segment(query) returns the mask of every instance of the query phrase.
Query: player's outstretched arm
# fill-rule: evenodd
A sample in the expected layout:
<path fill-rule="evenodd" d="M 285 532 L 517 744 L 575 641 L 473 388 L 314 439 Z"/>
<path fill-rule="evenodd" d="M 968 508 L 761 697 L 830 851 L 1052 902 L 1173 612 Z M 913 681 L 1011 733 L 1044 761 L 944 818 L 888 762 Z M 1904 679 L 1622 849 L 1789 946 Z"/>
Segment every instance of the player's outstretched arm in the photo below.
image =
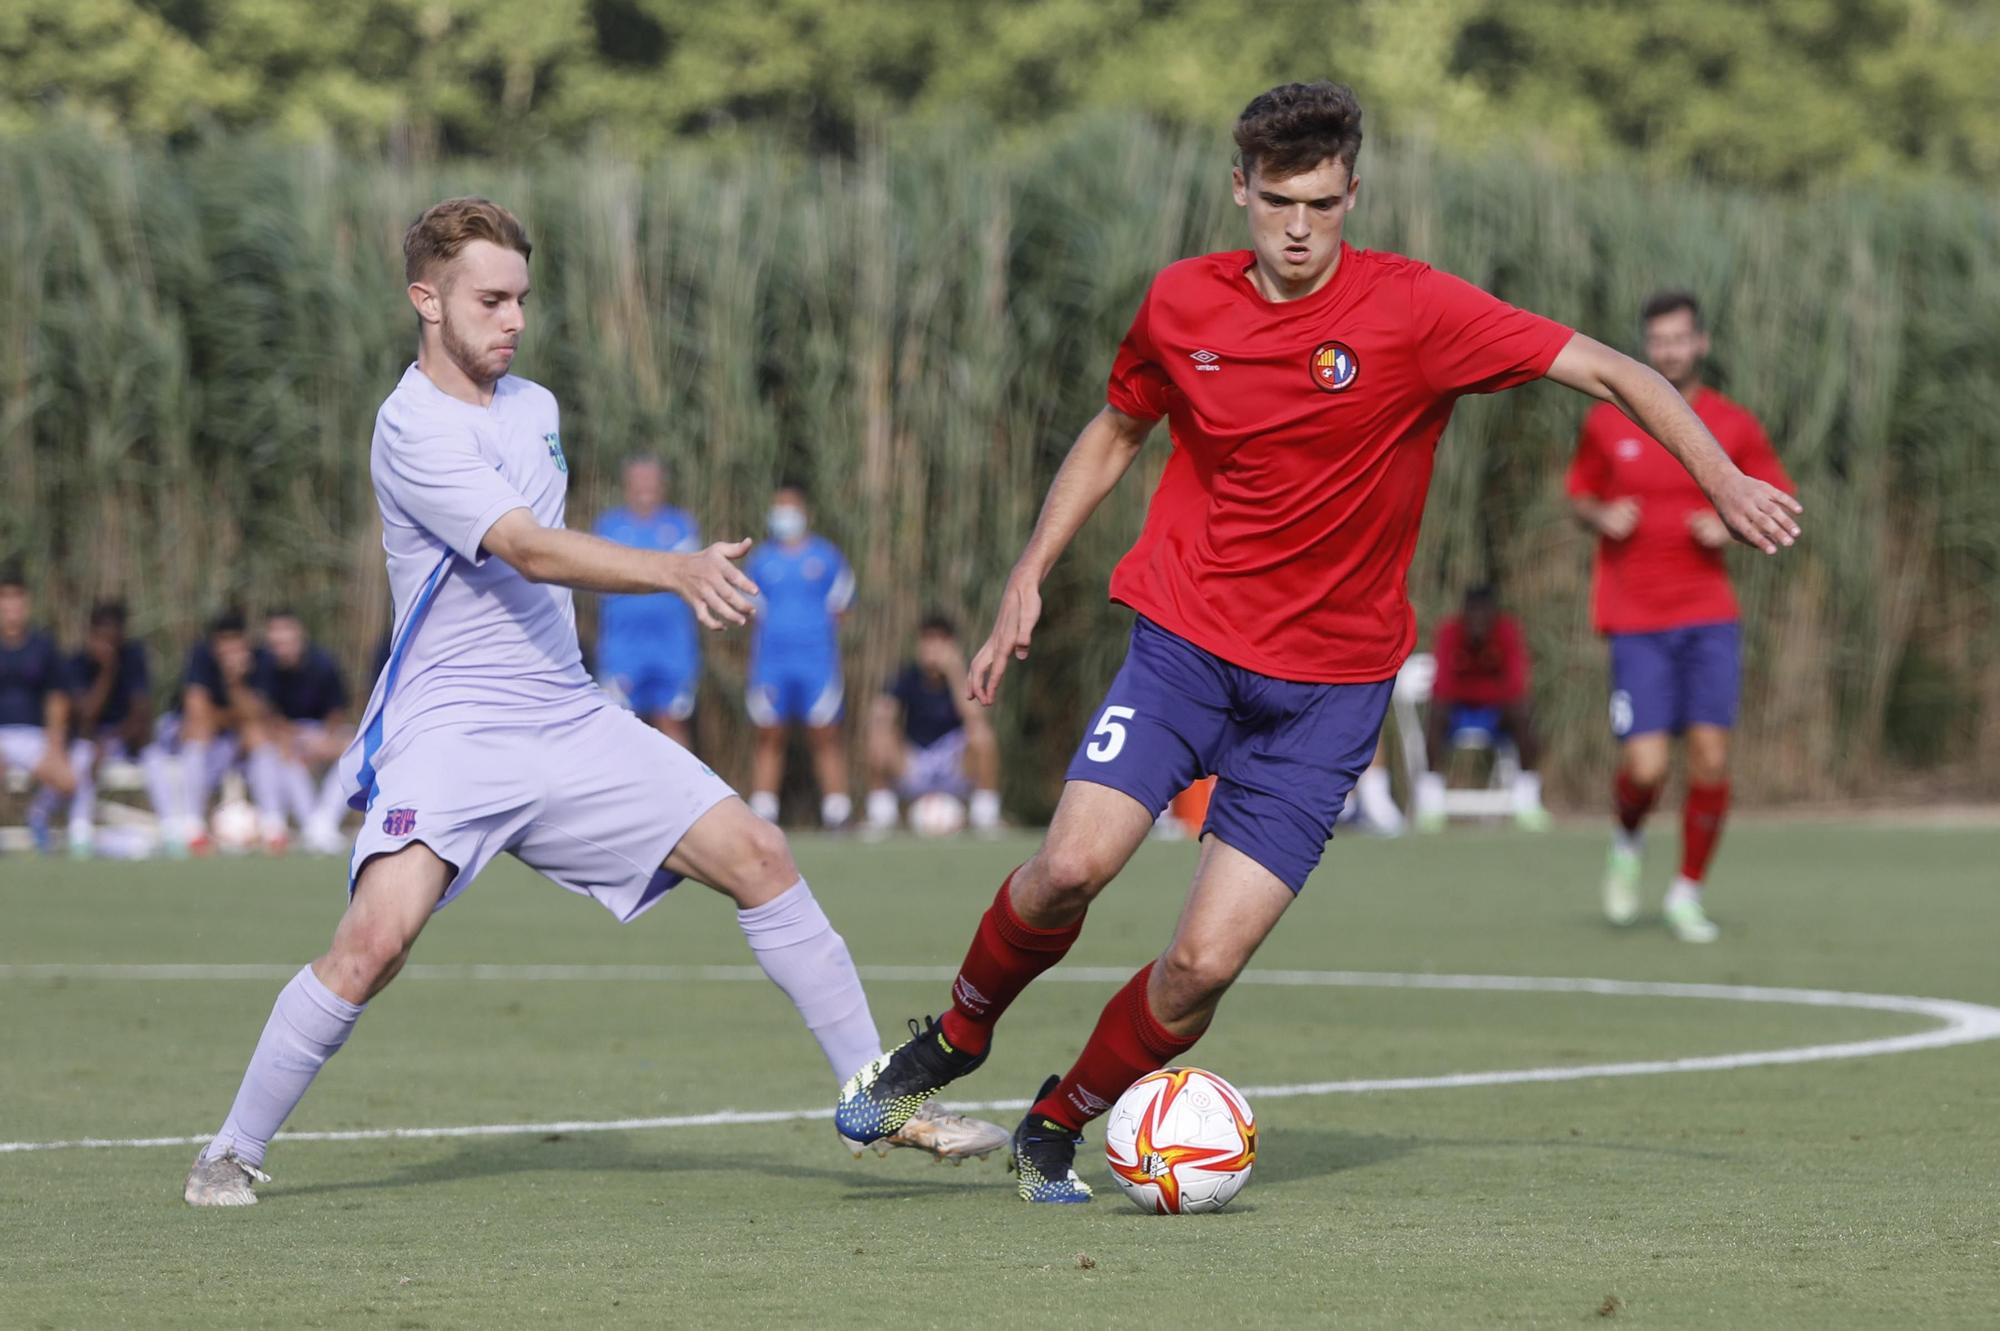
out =
<path fill-rule="evenodd" d="M 703 627 L 715 629 L 748 623 L 759 588 L 732 563 L 749 552 L 751 541 L 717 542 L 695 553 L 662 552 L 629 547 L 579 532 L 541 526 L 526 507 L 505 512 L 488 530 L 480 546 L 531 581 L 558 584 L 580 590 L 617 594 L 676 593 L 689 603 Z"/>
<path fill-rule="evenodd" d="M 1007 580 L 993 630 L 972 661 L 967 682 L 968 697 L 990 707 L 1009 658 L 1026 660 L 1031 636 L 1040 613 L 1039 585 L 1083 524 L 1128 469 L 1154 425 L 1106 406 L 1080 433 L 1051 484 L 1032 535 Z"/>
<path fill-rule="evenodd" d="M 1580 333 L 1559 352 L 1546 377 L 1601 400 L 1614 402 L 1677 458 L 1710 499 L 1734 538 L 1770 554 L 1793 544 L 1801 532 L 1795 516 L 1803 511 L 1800 502 L 1775 486 L 1746 475 L 1727 456 L 1678 391 L 1654 370 Z"/>

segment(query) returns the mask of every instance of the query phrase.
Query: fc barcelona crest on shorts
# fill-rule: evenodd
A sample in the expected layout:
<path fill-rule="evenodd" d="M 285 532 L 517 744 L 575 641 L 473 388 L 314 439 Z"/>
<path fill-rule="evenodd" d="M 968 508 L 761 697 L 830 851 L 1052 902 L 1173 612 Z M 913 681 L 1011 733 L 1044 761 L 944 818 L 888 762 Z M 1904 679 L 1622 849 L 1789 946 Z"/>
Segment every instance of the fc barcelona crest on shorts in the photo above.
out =
<path fill-rule="evenodd" d="M 1310 359 L 1309 368 L 1314 385 L 1324 392 L 1333 393 L 1343 392 L 1352 386 L 1358 376 L 1358 359 L 1351 348 L 1338 340 L 1321 343 L 1314 351 Z"/>
<path fill-rule="evenodd" d="M 385 813 L 382 826 L 385 834 L 394 837 L 408 837 L 414 832 L 417 814 L 413 808 L 392 808 Z"/>
<path fill-rule="evenodd" d="M 544 435 L 549 455 L 560 472 L 567 473 L 567 463 L 560 444 L 558 432 L 551 432 Z"/>

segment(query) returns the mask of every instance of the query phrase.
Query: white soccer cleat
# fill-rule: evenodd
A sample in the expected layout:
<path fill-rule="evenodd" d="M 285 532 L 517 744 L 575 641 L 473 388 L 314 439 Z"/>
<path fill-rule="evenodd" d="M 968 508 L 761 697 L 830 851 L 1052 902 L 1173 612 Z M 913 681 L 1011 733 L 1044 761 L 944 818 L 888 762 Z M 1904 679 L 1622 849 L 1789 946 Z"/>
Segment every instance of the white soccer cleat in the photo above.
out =
<path fill-rule="evenodd" d="M 936 1160 L 960 1164 L 965 1160 L 982 1158 L 1008 1144 L 1010 1136 L 1006 1130 L 994 1124 L 946 1110 L 927 1102 L 902 1128 L 872 1144 L 876 1154 L 886 1156 L 893 1147 L 924 1151 Z M 842 1135 L 841 1140 L 855 1158 L 862 1158 L 870 1146 Z"/>
<path fill-rule="evenodd" d="M 1607 919 L 1614 925 L 1629 926 L 1637 920 L 1640 908 L 1639 889 L 1642 861 L 1640 853 L 1631 847 L 1614 843 L 1607 860 L 1602 885 L 1603 910 Z"/>
<path fill-rule="evenodd" d="M 1719 938 L 1719 928 L 1707 917 L 1702 904 L 1698 888 L 1678 878 L 1666 898 L 1662 912 L 1666 925 L 1679 941 L 1698 944 L 1712 943 Z"/>
<path fill-rule="evenodd" d="M 237 1158 L 232 1151 L 215 1160 L 205 1159 L 206 1146 L 197 1155 L 184 1184 L 183 1198 L 187 1204 L 198 1207 L 255 1205 L 258 1199 L 251 1186 L 252 1182 L 269 1183 L 271 1178 L 260 1169 Z"/>

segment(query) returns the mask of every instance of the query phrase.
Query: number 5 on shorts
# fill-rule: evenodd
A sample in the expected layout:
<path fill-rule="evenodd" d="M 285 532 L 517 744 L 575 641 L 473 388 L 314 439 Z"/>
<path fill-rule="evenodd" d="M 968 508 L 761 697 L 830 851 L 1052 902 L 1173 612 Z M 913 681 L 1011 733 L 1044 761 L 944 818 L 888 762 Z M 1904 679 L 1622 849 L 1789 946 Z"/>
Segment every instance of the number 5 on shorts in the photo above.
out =
<path fill-rule="evenodd" d="M 1115 759 L 1126 743 L 1127 731 L 1123 722 L 1135 717 L 1135 709 L 1129 706 L 1113 705 L 1105 708 L 1092 734 L 1094 741 L 1085 748 L 1086 755 L 1094 762 L 1107 763 Z"/>

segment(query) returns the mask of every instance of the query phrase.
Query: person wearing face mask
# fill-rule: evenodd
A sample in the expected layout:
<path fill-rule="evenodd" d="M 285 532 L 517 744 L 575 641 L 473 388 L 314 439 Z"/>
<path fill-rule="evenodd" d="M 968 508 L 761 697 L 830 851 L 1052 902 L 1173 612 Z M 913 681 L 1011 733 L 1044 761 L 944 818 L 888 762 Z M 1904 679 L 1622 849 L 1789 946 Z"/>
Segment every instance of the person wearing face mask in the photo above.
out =
<path fill-rule="evenodd" d="M 792 726 L 804 726 L 821 792 L 821 821 L 828 829 L 846 825 L 852 812 L 844 744 L 839 727 L 844 708 L 844 685 L 838 649 L 839 625 L 854 596 L 854 577 L 843 555 L 830 541 L 810 531 L 807 499 L 801 486 L 787 481 L 776 489 L 767 517 L 768 540 L 751 552 L 743 569 L 761 590 L 752 643 L 745 707 L 757 729 L 749 803 L 753 811 L 771 821 L 777 820 L 787 741 Z"/>

